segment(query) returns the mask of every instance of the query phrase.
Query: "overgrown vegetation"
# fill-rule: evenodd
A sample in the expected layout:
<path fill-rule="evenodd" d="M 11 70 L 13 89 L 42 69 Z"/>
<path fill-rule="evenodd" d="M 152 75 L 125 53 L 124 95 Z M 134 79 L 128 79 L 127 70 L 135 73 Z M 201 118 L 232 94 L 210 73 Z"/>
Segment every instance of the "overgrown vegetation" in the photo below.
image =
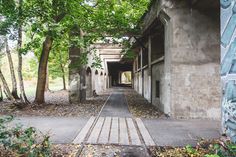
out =
<path fill-rule="evenodd" d="M 235 144 L 230 141 L 217 140 L 213 140 L 207 141 L 208 140 L 203 140 L 199 142 L 196 147 L 192 147 L 191 145 L 188 145 L 184 147 L 173 148 L 169 147 L 163 147 L 151 148 L 152 156 L 157 157 L 235 157 L 236 155 L 236 144 Z"/>
<path fill-rule="evenodd" d="M 13 121 L 13 116 L 6 116 L 0 118 L 0 146 L 1 148 L 0 152 L 0 156 L 10 156 L 14 157 L 18 156 L 27 157 L 46 157 L 51 156 L 51 145 L 49 140 L 49 136 L 45 135 L 39 136 L 37 133 L 35 128 L 31 127 L 27 128 L 23 128 L 21 125 L 11 126 L 8 124 Z"/>
<path fill-rule="evenodd" d="M 26 74 L 23 68 L 23 55 L 34 52 L 35 61 L 34 59 L 35 78 L 38 74 L 35 102 L 39 104 L 45 102 L 44 97 L 45 87 L 47 83 L 48 72 L 53 77 L 61 77 L 63 81 L 63 87 L 65 90 L 65 79 L 68 69 L 68 52 L 73 48 L 87 50 L 90 46 L 98 41 L 107 42 L 107 37 L 111 38 L 112 43 L 118 44 L 121 43 L 126 47 L 127 40 L 131 37 L 139 34 L 138 21 L 147 9 L 150 0 L 65 0 L 0 0 L 0 32 L 1 38 L 6 39 L 13 44 L 12 49 L 16 49 L 18 56 L 18 64 L 17 68 L 18 78 L 18 82 L 20 86 L 20 96 L 21 102 L 29 103 L 25 94 L 23 76 L 21 75 Z M 11 97 L 18 98 L 16 86 L 17 82 L 13 80 L 14 89 L 10 92 L 7 90 L 8 86 L 3 80 L 5 94 L 8 93 L 10 99 Z M 86 64 L 87 55 L 93 55 L 89 52 L 84 52 L 80 54 L 80 59 L 78 64 Z M 100 61 L 95 55 L 94 62 L 91 66 L 99 66 Z M 126 56 L 132 57 L 131 52 L 126 50 L 127 54 Z M 14 74 L 14 69 L 11 65 L 11 74 Z M 8 55 L 10 55 L 12 51 L 8 51 Z M 7 43 L 2 44 L 7 46 Z"/>

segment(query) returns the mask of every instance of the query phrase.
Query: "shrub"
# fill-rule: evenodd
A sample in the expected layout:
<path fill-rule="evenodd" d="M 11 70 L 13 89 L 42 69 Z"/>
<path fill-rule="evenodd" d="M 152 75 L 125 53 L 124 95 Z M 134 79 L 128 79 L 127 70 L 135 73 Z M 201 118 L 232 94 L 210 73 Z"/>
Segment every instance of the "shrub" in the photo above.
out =
<path fill-rule="evenodd" d="M 18 125 L 10 127 L 9 123 L 14 119 L 13 116 L 3 116 L 5 117 L 0 117 L 0 142 L 1 146 L 5 148 L 5 150 L 13 156 L 32 157 L 46 157 L 51 156 L 51 147 L 49 139 L 49 136 L 45 135 L 39 136 L 36 131 L 36 129 L 32 127 L 26 128 L 24 128 L 20 125 Z"/>

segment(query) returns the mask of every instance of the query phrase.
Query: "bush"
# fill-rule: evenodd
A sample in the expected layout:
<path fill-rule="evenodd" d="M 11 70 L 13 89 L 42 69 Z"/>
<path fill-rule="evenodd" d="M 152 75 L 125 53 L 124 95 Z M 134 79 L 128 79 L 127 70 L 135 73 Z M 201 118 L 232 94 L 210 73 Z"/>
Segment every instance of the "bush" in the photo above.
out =
<path fill-rule="evenodd" d="M 13 116 L 5 116 L 0 118 L 0 142 L 1 146 L 5 148 L 5 151 L 13 156 L 32 157 L 46 157 L 51 156 L 51 147 L 49 139 L 49 136 L 45 135 L 39 136 L 38 135 L 35 128 L 31 127 L 27 128 L 22 128 L 22 126 L 21 125 L 17 125 L 13 127 L 10 127 L 9 124 L 13 119 Z"/>
<path fill-rule="evenodd" d="M 150 149 L 153 157 L 236 157 L 236 144 L 235 144 L 230 141 L 224 141 L 220 139 L 216 140 L 205 140 L 199 141 L 196 147 L 192 147 L 191 145 L 188 145 L 184 147 L 172 148 L 174 147 L 158 147 L 152 148 Z"/>

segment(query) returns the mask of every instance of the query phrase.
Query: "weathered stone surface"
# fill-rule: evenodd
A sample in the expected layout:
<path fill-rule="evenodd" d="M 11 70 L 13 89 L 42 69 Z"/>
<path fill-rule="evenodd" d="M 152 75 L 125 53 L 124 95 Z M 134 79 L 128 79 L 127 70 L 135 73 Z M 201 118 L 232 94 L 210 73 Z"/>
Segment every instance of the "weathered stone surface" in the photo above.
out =
<path fill-rule="evenodd" d="M 134 76 L 134 86 L 136 91 L 137 91 L 146 98 L 152 101 L 152 104 L 158 106 L 161 111 L 174 117 L 181 118 L 201 118 L 220 119 L 221 115 L 220 106 L 221 97 L 220 74 L 220 30 L 219 19 L 209 13 L 204 12 L 209 9 L 215 13 L 218 13 L 219 4 L 212 0 L 213 6 L 205 5 L 210 2 L 198 1 L 193 3 L 191 9 L 186 0 L 179 1 L 175 0 L 163 0 L 161 1 L 155 1 L 149 12 L 145 16 L 143 20 L 143 33 L 147 30 L 145 38 L 149 38 L 144 42 L 149 42 L 149 55 L 156 57 L 159 55 L 162 43 L 154 40 L 155 36 L 158 36 L 159 38 L 164 40 L 164 57 L 160 56 L 156 59 L 151 58 L 151 63 L 148 64 L 149 67 L 142 67 L 142 62 L 140 69 L 135 68 L 136 72 Z M 145 70 L 151 67 L 151 90 L 148 85 L 149 83 L 148 74 Z M 138 57 L 133 61 L 137 63 L 133 65 L 140 65 Z M 151 93 L 151 98 L 149 98 L 148 91 Z M 159 95 L 158 97 L 157 90 L 159 90 Z M 143 56 L 142 51 L 140 51 L 142 57 Z M 164 25 L 164 30 L 161 26 Z M 164 34 L 160 34 L 164 31 Z"/>

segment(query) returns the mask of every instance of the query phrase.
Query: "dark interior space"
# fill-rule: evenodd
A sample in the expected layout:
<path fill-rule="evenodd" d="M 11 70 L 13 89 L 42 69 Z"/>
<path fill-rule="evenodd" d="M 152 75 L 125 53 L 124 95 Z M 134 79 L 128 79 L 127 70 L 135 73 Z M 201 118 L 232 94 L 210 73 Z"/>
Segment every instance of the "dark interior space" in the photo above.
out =
<path fill-rule="evenodd" d="M 116 87 L 117 86 L 121 86 L 126 87 L 126 86 L 130 87 L 133 85 L 131 84 L 122 84 L 121 77 L 122 72 L 131 71 L 132 71 L 133 67 L 132 63 L 127 63 L 129 62 L 124 63 L 116 62 L 109 62 L 107 63 L 109 75 L 111 83 L 111 85 Z"/>

